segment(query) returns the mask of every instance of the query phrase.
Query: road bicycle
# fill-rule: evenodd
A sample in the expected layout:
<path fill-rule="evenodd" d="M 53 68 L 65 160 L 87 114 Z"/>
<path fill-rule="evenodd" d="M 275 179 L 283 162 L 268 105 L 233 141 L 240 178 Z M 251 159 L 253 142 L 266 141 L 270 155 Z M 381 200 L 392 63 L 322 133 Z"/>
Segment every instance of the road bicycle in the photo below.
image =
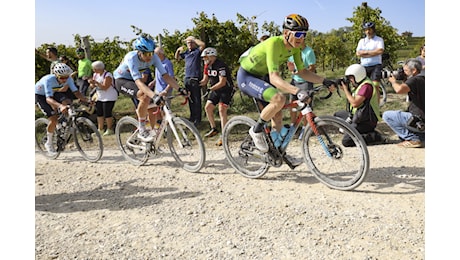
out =
<path fill-rule="evenodd" d="M 283 106 L 283 110 L 290 109 L 300 111 L 294 124 L 288 128 L 287 134 L 278 146 L 272 138 L 269 123 L 264 126 L 265 137 L 270 149 L 266 154 L 257 149 L 249 133 L 249 128 L 256 124 L 255 120 L 246 116 L 235 116 L 228 121 L 223 131 L 223 146 L 228 162 L 238 173 L 248 178 L 258 178 L 262 176 L 272 167 L 280 167 L 284 162 L 292 169 L 296 168 L 286 156 L 286 150 L 296 132 L 303 124 L 305 118 L 307 122 L 300 141 L 300 148 L 303 160 L 317 179 L 330 188 L 340 190 L 353 190 L 363 182 L 369 170 L 370 161 L 367 146 L 364 140 L 357 130 L 344 120 L 333 116 L 316 116 L 308 103 L 294 101 Z M 349 135 L 355 144 L 351 147 L 344 147 L 341 140 L 345 134 Z M 310 98 L 313 93 L 322 91 L 328 87 L 318 86 L 309 92 Z M 252 98 L 258 109 L 258 99 Z M 333 92 L 328 92 L 327 99 L 331 96 Z"/>
<path fill-rule="evenodd" d="M 188 120 L 184 118 L 175 116 L 168 104 L 166 100 L 171 100 L 179 95 L 174 96 L 156 96 L 153 100 L 153 106 L 158 106 L 163 113 L 163 118 L 158 129 L 152 129 L 149 131 L 155 131 L 155 137 L 153 141 L 149 142 L 143 142 L 137 137 L 138 131 L 138 120 L 130 116 L 125 116 L 118 120 L 115 129 L 115 134 L 118 146 L 122 153 L 125 159 L 134 165 L 140 166 L 145 164 L 152 157 L 158 158 L 166 154 L 168 149 L 180 167 L 189 172 L 197 172 L 203 168 L 206 157 L 204 143 L 197 128 Z M 164 148 L 167 145 L 169 149 Z"/>
<path fill-rule="evenodd" d="M 46 153 L 45 144 L 47 141 L 47 127 L 50 121 L 46 118 L 39 118 L 35 120 L 35 141 L 37 149 L 39 152 L 48 158 L 55 159 L 63 152 L 72 140 L 75 146 L 84 159 L 90 162 L 96 162 L 103 156 L 103 143 L 102 138 L 95 124 L 91 120 L 86 117 L 89 107 L 80 105 L 76 103 L 73 103 L 68 106 L 67 114 L 59 113 L 58 123 L 54 132 L 53 139 L 53 145 L 57 153 L 53 155 Z"/>

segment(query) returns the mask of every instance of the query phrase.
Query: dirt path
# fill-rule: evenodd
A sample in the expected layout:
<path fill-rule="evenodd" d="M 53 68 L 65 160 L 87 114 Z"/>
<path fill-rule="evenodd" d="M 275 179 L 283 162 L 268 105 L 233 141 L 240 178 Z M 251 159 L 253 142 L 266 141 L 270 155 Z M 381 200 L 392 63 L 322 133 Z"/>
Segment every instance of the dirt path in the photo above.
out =
<path fill-rule="evenodd" d="M 260 179 L 247 179 L 236 173 L 227 163 L 222 149 L 207 143 L 207 163 L 200 173 L 190 173 L 177 168 L 171 156 L 149 161 L 149 165 L 138 167 L 130 165 L 116 148 L 106 148 L 102 159 L 97 163 L 84 162 L 77 153 L 66 152 L 56 160 L 48 160 L 38 153 L 35 158 L 36 194 L 35 217 L 36 259 L 424 259 L 425 249 L 424 197 L 425 193 L 425 149 L 405 149 L 390 145 L 370 146 L 371 171 L 364 183 L 354 191 L 347 192 L 332 190 L 317 181 L 304 164 L 292 171 L 286 166 L 270 169 L 268 173 Z"/>

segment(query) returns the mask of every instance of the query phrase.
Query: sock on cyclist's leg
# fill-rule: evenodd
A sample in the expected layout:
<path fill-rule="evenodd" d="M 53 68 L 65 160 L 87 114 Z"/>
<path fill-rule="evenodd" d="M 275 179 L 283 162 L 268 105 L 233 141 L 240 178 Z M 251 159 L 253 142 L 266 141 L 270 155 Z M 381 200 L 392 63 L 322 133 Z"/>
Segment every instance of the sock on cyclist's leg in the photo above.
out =
<path fill-rule="evenodd" d="M 47 132 L 47 139 L 46 143 L 48 144 L 52 144 L 53 135 L 52 131 L 51 133 L 49 132 Z"/>
<path fill-rule="evenodd" d="M 259 118 L 256 125 L 255 124 L 254 131 L 256 133 L 258 133 L 263 131 L 264 125 L 268 122 L 263 120 L 264 119 Z"/>
<path fill-rule="evenodd" d="M 147 119 L 145 118 L 139 118 L 138 123 L 139 121 L 139 131 L 142 132 L 146 130 L 146 125 Z"/>

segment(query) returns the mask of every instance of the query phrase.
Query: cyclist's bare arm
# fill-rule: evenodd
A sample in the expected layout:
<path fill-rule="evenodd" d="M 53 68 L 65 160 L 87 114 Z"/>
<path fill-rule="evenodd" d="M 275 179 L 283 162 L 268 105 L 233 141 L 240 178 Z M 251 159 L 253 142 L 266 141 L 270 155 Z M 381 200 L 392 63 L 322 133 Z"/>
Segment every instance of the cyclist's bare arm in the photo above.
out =
<path fill-rule="evenodd" d="M 309 82 L 321 84 L 323 82 L 324 78 L 320 76 L 315 73 L 310 71 L 305 68 L 297 72 L 297 74 L 305 80 Z"/>
<path fill-rule="evenodd" d="M 276 88 L 285 93 L 296 94 L 299 88 L 296 87 L 287 82 L 281 77 L 277 71 L 275 71 L 269 73 L 270 83 L 276 87 Z"/>
<path fill-rule="evenodd" d="M 63 112 L 65 112 L 67 110 L 67 106 L 64 104 L 62 104 L 57 101 L 52 97 L 47 97 L 46 99 L 47 103 L 51 105 L 54 109 L 58 109 Z"/>
<path fill-rule="evenodd" d="M 81 92 L 77 90 L 78 91 L 73 92 L 76 97 L 80 100 L 80 102 L 88 103 L 90 102 L 87 97 L 84 96 Z"/>
<path fill-rule="evenodd" d="M 178 84 L 176 80 L 167 73 L 163 74 L 162 76 L 165 81 L 169 86 L 175 88 L 173 89 L 179 90 L 180 86 Z"/>

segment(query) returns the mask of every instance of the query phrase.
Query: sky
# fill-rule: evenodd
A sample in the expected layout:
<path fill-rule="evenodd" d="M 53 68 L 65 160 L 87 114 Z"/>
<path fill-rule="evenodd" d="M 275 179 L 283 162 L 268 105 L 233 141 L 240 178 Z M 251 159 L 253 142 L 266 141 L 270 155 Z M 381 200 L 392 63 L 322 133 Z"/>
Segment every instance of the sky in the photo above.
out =
<path fill-rule="evenodd" d="M 236 0 L 228 1 L 202 0 L 191 2 L 179 0 L 162 1 L 159 5 L 158 1 L 140 0 L 123 4 L 116 0 L 103 0 L 93 1 L 83 0 L 77 1 L 61 0 L 58 5 L 55 1 L 45 0 L 36 0 L 35 5 L 35 47 L 48 43 L 63 44 L 67 46 L 74 46 L 74 33 L 83 36 L 90 35 L 97 42 L 101 42 L 108 36 L 110 40 L 117 35 L 122 40 L 128 41 L 136 37 L 130 26 L 133 25 L 152 35 L 157 35 L 165 29 L 172 33 L 176 30 L 183 32 L 194 27 L 192 20 L 202 11 L 207 14 L 210 19 L 214 13 L 218 21 L 222 22 L 230 20 L 236 22 L 238 13 L 247 18 L 256 17 L 255 21 L 260 27 L 265 21 L 269 22 L 273 21 L 280 27 L 285 16 L 292 13 L 299 13 L 308 19 L 311 29 L 321 32 L 327 32 L 333 29 L 353 25 L 345 18 L 351 18 L 356 7 L 360 6 L 366 0 L 303 0 L 294 5 L 289 5 L 283 0 L 268 0 L 264 1 L 256 0 Z M 398 0 L 367 0 L 368 6 L 372 8 L 379 7 L 382 11 L 382 16 L 401 33 L 407 31 L 413 32 L 413 36 L 425 36 L 425 0 L 402 1 Z M 409 9 L 412 16 L 409 20 L 406 15 Z M 134 3 L 142 3 L 137 6 L 133 6 Z"/>

